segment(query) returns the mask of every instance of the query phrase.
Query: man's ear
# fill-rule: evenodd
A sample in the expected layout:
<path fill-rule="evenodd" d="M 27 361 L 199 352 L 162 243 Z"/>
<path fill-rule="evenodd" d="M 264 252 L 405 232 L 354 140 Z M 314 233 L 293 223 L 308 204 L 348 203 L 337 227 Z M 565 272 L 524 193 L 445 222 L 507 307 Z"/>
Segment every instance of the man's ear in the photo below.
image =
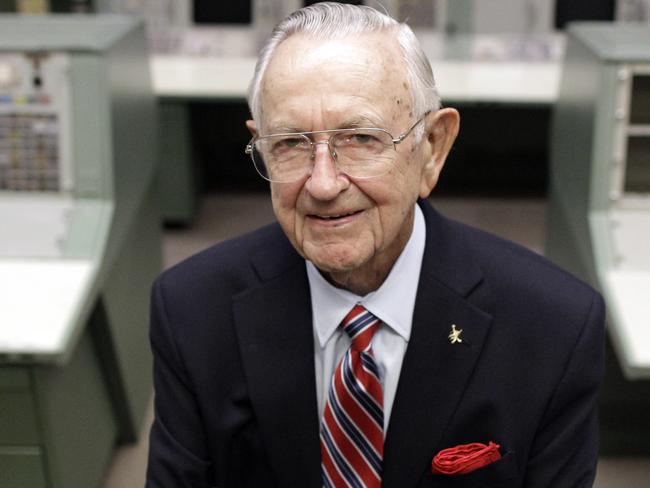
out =
<path fill-rule="evenodd" d="M 245 124 L 248 129 L 253 137 L 257 135 L 257 129 L 255 121 L 251 119 L 252 120 L 247 120 Z"/>
<path fill-rule="evenodd" d="M 425 139 L 425 156 L 426 160 L 423 168 L 423 172 L 421 180 L 420 197 L 427 198 L 436 185 L 448 154 L 455 140 L 459 130 L 460 116 L 457 110 L 450 108 L 444 108 L 427 116 L 425 123 Z"/>

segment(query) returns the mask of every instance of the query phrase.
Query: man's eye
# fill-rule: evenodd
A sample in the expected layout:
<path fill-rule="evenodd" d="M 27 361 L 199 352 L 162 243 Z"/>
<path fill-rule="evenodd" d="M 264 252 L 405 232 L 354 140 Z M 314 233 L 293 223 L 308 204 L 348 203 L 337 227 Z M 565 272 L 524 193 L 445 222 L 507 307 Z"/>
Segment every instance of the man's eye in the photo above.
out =
<path fill-rule="evenodd" d="M 376 136 L 372 134 L 359 132 L 357 133 L 352 133 L 344 135 L 338 143 L 344 145 L 357 146 L 361 146 L 365 145 L 374 144 L 378 142 L 378 140 Z"/>
<path fill-rule="evenodd" d="M 368 144 L 377 141 L 377 138 L 370 134 L 358 133 L 359 134 L 354 134 L 353 139 L 354 139 L 354 143 L 361 144 Z"/>
<path fill-rule="evenodd" d="M 305 140 L 299 137 L 287 137 L 285 138 L 281 138 L 270 141 L 270 153 L 278 155 L 282 154 L 298 149 L 302 149 L 305 143 Z"/>
<path fill-rule="evenodd" d="M 273 149 L 277 151 L 284 151 L 297 148 L 302 148 L 306 143 L 305 139 L 298 137 L 291 137 L 287 138 L 284 138 L 277 141 L 273 144 Z"/>

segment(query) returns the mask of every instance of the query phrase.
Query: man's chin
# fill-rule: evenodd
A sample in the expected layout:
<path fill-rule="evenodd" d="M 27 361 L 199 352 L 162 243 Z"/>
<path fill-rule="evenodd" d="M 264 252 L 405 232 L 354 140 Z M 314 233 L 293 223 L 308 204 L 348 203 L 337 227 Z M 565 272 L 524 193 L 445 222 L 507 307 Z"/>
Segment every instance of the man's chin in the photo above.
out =
<path fill-rule="evenodd" d="M 330 275 L 343 274 L 348 274 L 359 268 L 363 264 L 364 260 L 358 255 L 338 255 L 334 256 L 328 255 L 324 256 L 319 254 L 313 254 L 305 256 L 322 272 Z"/>
<path fill-rule="evenodd" d="M 307 258 L 323 273 L 332 274 L 350 273 L 354 271 L 358 266 L 353 263 L 345 261 L 343 262 L 333 262 L 328 260 L 312 259 Z"/>

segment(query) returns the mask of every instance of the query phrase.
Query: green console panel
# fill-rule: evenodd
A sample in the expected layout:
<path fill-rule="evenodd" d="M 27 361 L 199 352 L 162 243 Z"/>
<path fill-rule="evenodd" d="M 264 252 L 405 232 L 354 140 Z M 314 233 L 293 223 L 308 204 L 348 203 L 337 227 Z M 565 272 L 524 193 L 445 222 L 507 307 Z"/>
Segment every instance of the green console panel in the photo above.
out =
<path fill-rule="evenodd" d="M 608 312 L 608 348 L 613 354 L 608 357 L 601 410 L 604 453 L 650 454 L 650 422 L 647 413 L 650 408 L 650 227 L 650 30 L 647 25 L 628 23 L 576 23 L 570 27 L 558 101 L 553 116 L 551 147 L 551 172 L 546 251 L 549 257 L 598 288 L 605 298 Z"/>
<path fill-rule="evenodd" d="M 117 15 L 61 15 L 39 16 L 0 15 L 0 286 L 0 488 L 46 487 L 50 488 L 99 487 L 116 443 L 137 440 L 151 395 L 151 358 L 147 336 L 149 288 L 161 268 L 159 207 L 156 182 L 158 113 L 150 78 L 144 28 L 139 20 Z"/>
<path fill-rule="evenodd" d="M 44 462 L 41 450 L 36 447 L 27 448 L 23 447 L 15 448 L 0 447 L 0 486 L 4 488 L 47 488 L 48 486 L 45 475 L 44 468 Z"/>

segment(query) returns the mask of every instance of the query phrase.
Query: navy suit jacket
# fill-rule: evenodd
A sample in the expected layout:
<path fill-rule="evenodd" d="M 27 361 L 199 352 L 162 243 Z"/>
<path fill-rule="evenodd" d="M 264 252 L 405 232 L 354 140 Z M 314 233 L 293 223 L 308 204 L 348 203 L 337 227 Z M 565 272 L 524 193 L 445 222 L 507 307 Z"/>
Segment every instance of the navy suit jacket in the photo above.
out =
<path fill-rule="evenodd" d="M 426 223 L 426 242 L 412 327 L 385 441 L 383 488 L 466 487 L 591 487 L 598 451 L 597 402 L 603 366 L 604 308 L 601 297 L 592 289 L 539 256 L 519 246 L 445 218 L 421 200 Z M 318 488 L 322 487 L 310 293 L 305 264 L 276 223 L 210 248 L 162 274 L 153 288 L 151 338 L 155 361 L 155 421 L 151 431 L 147 488 L 256 487 Z M 502 460 L 460 477 L 430 474 L 430 463 L 437 451 L 460 444 L 492 441 L 501 445 Z M 462 343 L 452 344 L 448 338 L 452 324 L 462 331 Z"/>

